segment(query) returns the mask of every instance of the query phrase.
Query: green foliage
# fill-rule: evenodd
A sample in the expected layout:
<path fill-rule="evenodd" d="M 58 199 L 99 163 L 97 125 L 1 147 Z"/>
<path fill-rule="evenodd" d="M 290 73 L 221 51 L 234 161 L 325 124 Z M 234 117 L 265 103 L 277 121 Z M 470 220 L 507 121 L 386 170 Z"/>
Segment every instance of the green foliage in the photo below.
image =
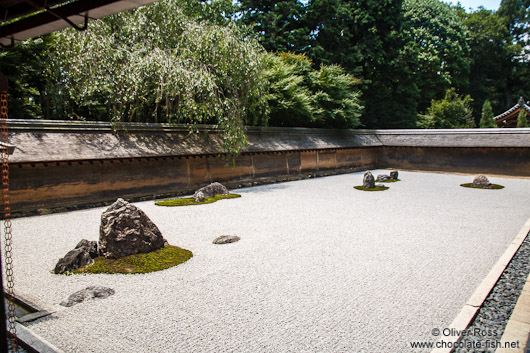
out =
<path fill-rule="evenodd" d="M 169 206 L 167 207 L 179 206 L 198 205 L 212 203 L 222 199 L 227 199 L 238 198 L 242 196 L 238 194 L 229 194 L 227 195 L 216 195 L 213 197 L 206 198 L 201 202 L 196 202 L 193 197 L 188 198 L 184 198 L 172 199 L 155 202 L 155 205 L 162 206 Z"/>
<path fill-rule="evenodd" d="M 269 126 L 296 126 L 300 127 L 310 125 L 313 119 L 313 108 L 311 92 L 306 83 L 306 77 L 311 70 L 311 61 L 306 57 L 302 55 L 286 54 L 276 54 L 268 53 L 265 58 L 266 68 L 265 77 L 269 83 L 269 91 L 267 99 L 270 110 Z"/>
<path fill-rule="evenodd" d="M 505 110 L 508 99 L 514 68 L 514 62 L 513 58 L 517 51 L 517 47 L 513 43 L 509 31 L 505 26 L 501 18 L 494 12 L 482 9 L 470 14 L 461 11 L 460 13 L 471 35 L 469 40 L 471 64 L 469 78 L 470 82 L 468 92 L 474 99 L 473 111 L 477 121 L 480 117 L 480 109 L 486 100 L 490 101 L 493 111 L 501 112 Z"/>
<path fill-rule="evenodd" d="M 32 119 L 41 118 L 49 112 L 50 106 L 48 91 L 48 87 L 49 73 L 46 69 L 45 63 L 47 59 L 49 48 L 53 39 L 51 35 L 38 38 L 19 43 L 11 50 L 5 50 L 0 52 L 0 72 L 7 77 L 9 86 L 8 93 L 8 105 L 10 118 L 27 119 Z"/>
<path fill-rule="evenodd" d="M 482 114 L 480 122 L 480 127 L 483 128 L 493 128 L 497 127 L 495 123 L 494 122 L 494 116 L 493 114 L 491 105 L 489 100 L 486 100 L 483 105 L 482 110 Z"/>
<path fill-rule="evenodd" d="M 437 129 L 444 128 L 470 128 L 475 127 L 475 123 L 472 114 L 471 104 L 473 99 L 467 94 L 463 99 L 457 94 L 454 88 L 451 88 L 446 91 L 445 98 L 441 100 L 432 100 L 431 105 L 427 110 L 426 115 L 420 115 L 420 118 L 418 122 L 418 127 L 423 128 Z"/>
<path fill-rule="evenodd" d="M 94 274 L 98 274 L 102 273 L 113 274 L 119 273 L 124 274 L 147 273 L 164 270 L 168 268 L 176 266 L 189 260 L 193 255 L 191 251 L 174 246 L 167 246 L 163 248 L 152 252 L 131 255 L 117 259 L 106 259 L 102 257 L 95 258 L 95 263 L 73 271 L 72 273 L 77 274 L 85 273 Z"/>
<path fill-rule="evenodd" d="M 308 52 L 316 65 L 325 64 L 336 64 L 341 66 L 348 72 L 361 80 L 361 90 L 366 109 L 360 121 L 366 128 L 385 128 L 412 127 L 416 116 L 417 100 L 420 96 L 413 78 L 415 65 L 409 53 L 404 52 L 404 42 L 402 34 L 403 14 L 401 0 L 395 1 L 388 0 L 382 1 L 367 0 L 355 1 L 333 0 L 314 0 L 309 3 L 308 12 L 308 21 L 311 32 L 311 40 Z"/>
<path fill-rule="evenodd" d="M 517 127 L 529 127 L 527 117 L 528 113 L 523 109 L 522 108 L 518 115 L 517 120 Z"/>
<path fill-rule="evenodd" d="M 276 1 L 242 0 L 239 3 L 240 17 L 239 22 L 250 27 L 256 34 L 260 42 L 266 50 L 276 52 L 301 52 L 305 51 L 308 45 L 309 35 L 309 30 L 306 23 L 306 7 L 301 1 L 293 0 Z"/>
<path fill-rule="evenodd" d="M 237 153 L 246 143 L 243 124 L 253 125 L 266 122 L 265 82 L 262 76 L 262 48 L 254 41 L 243 38 L 243 33 L 232 24 L 221 26 L 192 20 L 183 14 L 177 0 L 167 0 L 132 11 L 125 12 L 93 22 L 87 31 L 80 33 L 70 30 L 59 32 L 55 59 L 57 71 L 77 105 L 90 112 L 88 116 L 99 119 L 105 118 L 101 114 L 109 115 L 113 121 L 147 121 L 177 123 L 212 123 L 225 131 L 225 150 Z"/>
<path fill-rule="evenodd" d="M 417 68 L 414 77 L 422 97 L 418 109 L 422 112 L 433 99 L 438 99 L 442 98 L 446 90 L 454 86 L 457 90 L 467 89 L 469 69 L 469 48 L 468 43 L 469 33 L 460 17 L 446 4 L 436 0 L 404 0 L 403 7 L 405 20 L 404 31 L 406 38 L 405 50 L 411 53 L 417 64 Z"/>
<path fill-rule="evenodd" d="M 266 55 L 267 68 L 265 75 L 269 83 L 269 94 L 267 98 L 271 113 L 270 114 L 269 125 L 276 126 L 317 127 L 340 128 L 354 128 L 360 125 L 359 119 L 362 109 L 360 102 L 360 93 L 354 87 L 360 82 L 346 72 L 338 65 L 321 65 L 319 70 L 312 69 L 312 61 L 304 55 L 299 55 L 287 53 L 280 53 Z"/>

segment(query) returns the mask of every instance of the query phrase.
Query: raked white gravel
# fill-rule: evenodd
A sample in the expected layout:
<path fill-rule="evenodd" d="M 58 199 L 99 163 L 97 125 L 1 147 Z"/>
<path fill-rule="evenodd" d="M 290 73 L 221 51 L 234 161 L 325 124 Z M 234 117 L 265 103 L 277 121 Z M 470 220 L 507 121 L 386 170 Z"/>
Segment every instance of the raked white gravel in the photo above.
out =
<path fill-rule="evenodd" d="M 389 190 L 381 192 L 363 192 L 352 188 L 362 184 L 363 172 L 233 190 L 243 197 L 199 206 L 177 207 L 158 207 L 151 201 L 135 203 L 155 222 L 169 242 L 193 251 L 194 257 L 186 263 L 164 271 L 142 275 L 55 275 L 50 272 L 59 258 L 74 247 L 80 239 L 98 240 L 101 208 L 13 220 L 15 277 L 17 290 L 35 297 L 58 311 L 27 326 L 36 333 L 68 353 L 155 352 L 226 352 L 253 353 L 280 352 L 357 353 L 422 352 L 410 348 L 409 341 L 437 341 L 431 334 L 431 329 L 447 327 L 530 216 L 530 179 L 490 177 L 490 181 L 506 186 L 501 190 L 481 190 L 462 188 L 459 184 L 473 181 L 473 175 L 451 175 L 431 173 L 400 172 L 400 182 L 388 184 Z M 117 293 L 106 299 L 89 301 L 67 308 L 57 305 L 71 294 L 92 284 L 114 288 Z M 220 235 L 238 235 L 240 242 L 215 246 L 211 241 Z"/>

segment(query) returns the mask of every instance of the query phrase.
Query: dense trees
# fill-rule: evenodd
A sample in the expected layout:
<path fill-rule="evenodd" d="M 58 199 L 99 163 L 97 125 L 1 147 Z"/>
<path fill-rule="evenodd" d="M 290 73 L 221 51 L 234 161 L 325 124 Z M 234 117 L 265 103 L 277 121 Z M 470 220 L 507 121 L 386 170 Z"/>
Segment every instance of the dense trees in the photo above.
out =
<path fill-rule="evenodd" d="M 472 114 L 471 104 L 472 102 L 471 96 L 467 95 L 463 98 L 457 94 L 454 88 L 450 88 L 446 92 L 444 99 L 440 100 L 432 100 L 430 107 L 427 108 L 426 114 L 420 116 L 418 123 L 418 127 L 425 128 L 435 129 L 444 128 L 470 128 L 475 127 L 475 123 Z"/>
<path fill-rule="evenodd" d="M 10 115 L 22 118 L 43 118 L 198 123 L 214 123 L 227 131 L 227 147 L 236 150 L 244 143 L 243 125 L 267 124 L 280 126 L 393 128 L 486 126 L 480 113 L 499 113 L 509 108 L 518 97 L 530 95 L 530 0 L 503 0 L 498 11 L 489 11 L 482 8 L 470 13 L 458 6 L 451 7 L 439 0 L 293 0 L 275 1 L 253 0 L 230 1 L 164 0 L 158 3 L 91 23 L 88 32 L 79 33 L 69 30 L 21 43 L 14 50 L 0 52 L 0 70 L 7 73 L 11 82 L 10 99 Z"/>
<path fill-rule="evenodd" d="M 486 100 L 483 105 L 482 109 L 482 113 L 480 123 L 480 127 L 485 128 L 492 128 L 496 127 L 496 126 L 494 122 L 494 117 L 490 101 Z"/>

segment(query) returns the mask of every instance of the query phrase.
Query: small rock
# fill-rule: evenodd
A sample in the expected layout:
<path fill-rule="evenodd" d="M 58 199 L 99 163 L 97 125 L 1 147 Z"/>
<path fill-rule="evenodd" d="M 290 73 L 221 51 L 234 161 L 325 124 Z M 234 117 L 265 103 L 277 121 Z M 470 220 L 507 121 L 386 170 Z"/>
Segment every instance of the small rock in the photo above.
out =
<path fill-rule="evenodd" d="M 142 210 L 120 198 L 109 207 L 101 216 L 99 247 L 100 254 L 106 258 L 112 258 L 116 259 L 130 255 L 155 251 L 164 247 L 165 240 L 157 227 Z"/>
<path fill-rule="evenodd" d="M 376 179 L 377 182 L 382 182 L 387 181 L 392 179 L 391 176 L 387 175 L 379 174 Z"/>
<path fill-rule="evenodd" d="M 371 189 L 375 188 L 375 181 L 373 176 L 371 172 L 369 171 L 368 171 L 364 174 L 363 181 L 363 187 L 366 189 Z"/>
<path fill-rule="evenodd" d="M 391 171 L 390 174 L 390 178 L 394 180 L 397 180 L 398 178 L 398 171 Z"/>
<path fill-rule="evenodd" d="M 474 178 L 472 185 L 476 187 L 490 187 L 491 185 L 491 184 L 486 176 L 482 175 L 479 175 Z"/>
<path fill-rule="evenodd" d="M 212 197 L 216 195 L 228 195 L 229 193 L 228 189 L 223 185 L 217 182 L 215 182 L 208 185 L 197 190 L 196 191 L 193 196 L 195 202 L 201 202 L 206 198 Z"/>
<path fill-rule="evenodd" d="M 83 239 L 77 245 L 74 249 L 70 251 L 62 258 L 58 261 L 55 267 L 54 272 L 56 274 L 60 274 L 72 271 L 81 267 L 94 263 L 94 258 L 97 257 L 97 245 L 96 241 L 90 241 Z"/>
<path fill-rule="evenodd" d="M 61 306 L 70 307 L 86 300 L 95 298 L 104 299 L 116 293 L 112 288 L 103 287 L 99 286 L 90 286 L 82 290 L 76 292 L 69 296 L 67 300 L 60 303 Z"/>
<path fill-rule="evenodd" d="M 226 235 L 222 235 L 213 240 L 213 244 L 224 244 L 236 242 L 240 240 L 240 237 L 236 236 Z"/>

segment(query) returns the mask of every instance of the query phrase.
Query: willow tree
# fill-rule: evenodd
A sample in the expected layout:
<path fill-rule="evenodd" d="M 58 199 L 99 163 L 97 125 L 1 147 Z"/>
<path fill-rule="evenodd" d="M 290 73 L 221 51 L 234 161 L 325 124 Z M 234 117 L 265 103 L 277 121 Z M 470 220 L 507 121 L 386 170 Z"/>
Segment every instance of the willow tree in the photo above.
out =
<path fill-rule="evenodd" d="M 131 11 L 121 13 L 93 22 L 85 33 L 66 30 L 58 34 L 55 55 L 55 73 L 69 95 L 76 103 L 73 113 L 96 120 L 129 121 L 181 123 L 211 123 L 224 130 L 225 150 L 236 153 L 245 145 L 244 124 L 253 125 L 266 119 L 267 105 L 264 96 L 266 85 L 262 77 L 262 48 L 257 42 L 244 37 L 240 30 L 230 23 L 222 26 L 203 21 L 198 21 L 183 13 L 180 1 L 166 0 Z"/>

